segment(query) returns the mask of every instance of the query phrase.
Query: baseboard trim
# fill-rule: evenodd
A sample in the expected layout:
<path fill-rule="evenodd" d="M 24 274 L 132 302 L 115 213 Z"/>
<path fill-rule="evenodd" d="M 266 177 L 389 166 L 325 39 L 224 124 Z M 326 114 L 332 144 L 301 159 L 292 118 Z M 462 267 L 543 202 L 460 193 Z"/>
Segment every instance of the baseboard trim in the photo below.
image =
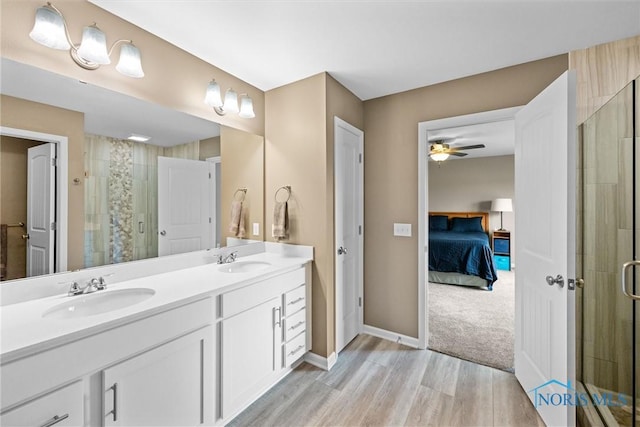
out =
<path fill-rule="evenodd" d="M 364 333 L 387 340 L 394 342 L 400 343 L 412 347 L 419 348 L 419 341 L 417 338 L 411 337 L 382 329 L 364 324 L 363 329 L 363 333 Z"/>
<path fill-rule="evenodd" d="M 323 370 L 328 371 L 334 366 L 337 360 L 336 353 L 334 352 L 330 354 L 327 358 L 323 357 L 311 352 L 307 352 L 304 357 L 304 361 Z"/>

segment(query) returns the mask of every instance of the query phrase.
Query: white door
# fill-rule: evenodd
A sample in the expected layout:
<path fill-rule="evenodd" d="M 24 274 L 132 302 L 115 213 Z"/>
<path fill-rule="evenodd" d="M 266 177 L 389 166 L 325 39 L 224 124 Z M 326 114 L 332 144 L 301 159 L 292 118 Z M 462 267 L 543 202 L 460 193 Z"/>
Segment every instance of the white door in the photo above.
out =
<path fill-rule="evenodd" d="M 159 232 L 158 245 L 159 256 L 169 255 L 211 248 L 210 212 L 211 202 L 210 176 L 209 172 L 210 164 L 207 162 L 174 158 L 158 157 L 158 228 Z"/>
<path fill-rule="evenodd" d="M 55 157 L 55 144 L 47 143 L 28 149 L 27 186 L 27 232 L 26 259 L 27 277 L 35 276 L 54 272 L 55 240 L 55 170 L 53 164 Z"/>
<path fill-rule="evenodd" d="M 336 300 L 336 352 L 340 351 L 361 331 L 362 325 L 363 247 L 363 168 L 362 159 L 364 135 L 362 131 L 335 117 L 334 125 L 335 131 L 334 165 L 335 193 L 335 236 Z"/>
<path fill-rule="evenodd" d="M 574 395 L 575 373 L 575 334 L 574 292 L 568 289 L 568 278 L 575 278 L 575 138 L 576 134 L 575 103 L 575 74 L 567 71 L 516 114 L 515 181 L 515 228 L 520 231 L 515 246 L 517 265 L 515 272 L 516 293 L 515 340 L 515 375 L 548 426 L 575 425 L 575 406 L 563 398 L 565 394 Z"/>

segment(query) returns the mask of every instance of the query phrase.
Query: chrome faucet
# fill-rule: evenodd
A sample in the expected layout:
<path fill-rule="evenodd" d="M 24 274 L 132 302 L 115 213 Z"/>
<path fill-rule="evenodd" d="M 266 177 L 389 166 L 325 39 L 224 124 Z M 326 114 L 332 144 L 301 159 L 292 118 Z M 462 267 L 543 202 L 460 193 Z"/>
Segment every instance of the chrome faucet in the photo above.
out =
<path fill-rule="evenodd" d="M 237 258 L 238 253 L 236 252 L 232 252 L 225 255 L 221 254 L 217 254 L 217 263 L 220 264 L 224 264 L 234 262 Z"/>
<path fill-rule="evenodd" d="M 103 277 L 93 278 L 90 280 L 83 286 L 74 281 L 71 285 L 68 292 L 68 296 L 73 296 L 92 293 L 96 291 L 103 290 L 107 288 L 107 284 Z"/>

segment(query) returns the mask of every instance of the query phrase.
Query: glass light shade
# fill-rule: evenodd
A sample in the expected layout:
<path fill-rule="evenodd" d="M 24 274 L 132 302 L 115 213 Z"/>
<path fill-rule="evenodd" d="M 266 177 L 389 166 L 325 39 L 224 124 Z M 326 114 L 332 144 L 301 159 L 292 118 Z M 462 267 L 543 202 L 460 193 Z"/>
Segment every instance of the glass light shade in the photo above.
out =
<path fill-rule="evenodd" d="M 446 160 L 449 156 L 449 154 L 447 153 L 431 153 L 430 156 L 434 161 L 438 161 L 438 162 Z"/>
<path fill-rule="evenodd" d="M 491 206 L 491 211 L 502 212 L 512 212 L 512 200 L 509 198 L 499 198 L 493 200 Z"/>
<path fill-rule="evenodd" d="M 47 47 L 60 50 L 67 50 L 71 47 L 67 39 L 66 34 L 64 19 L 59 13 L 50 6 L 46 5 L 37 9 L 34 26 L 29 35 L 31 39 Z"/>
<path fill-rule="evenodd" d="M 237 94 L 233 89 L 228 89 L 225 95 L 225 99 L 223 108 L 226 113 L 238 113 L 239 111 L 238 103 Z"/>
<path fill-rule="evenodd" d="M 223 104 L 220 91 L 220 86 L 213 79 L 209 84 L 207 88 L 205 97 L 204 102 L 211 107 L 221 107 Z"/>
<path fill-rule="evenodd" d="M 141 65 L 141 57 L 139 49 L 131 43 L 124 43 L 121 48 L 119 61 L 116 67 L 117 71 L 126 76 L 136 78 L 141 78 L 145 76 Z"/>
<path fill-rule="evenodd" d="M 90 62 L 103 65 L 108 64 L 111 62 L 107 51 L 106 38 L 105 34 L 95 25 L 84 27 L 83 32 L 82 41 L 80 46 L 77 51 L 77 54 L 83 59 Z"/>
<path fill-rule="evenodd" d="M 248 95 L 247 97 L 246 95 L 241 98 L 239 116 L 243 118 L 253 118 L 255 117 L 255 113 L 254 113 L 252 100 Z"/>

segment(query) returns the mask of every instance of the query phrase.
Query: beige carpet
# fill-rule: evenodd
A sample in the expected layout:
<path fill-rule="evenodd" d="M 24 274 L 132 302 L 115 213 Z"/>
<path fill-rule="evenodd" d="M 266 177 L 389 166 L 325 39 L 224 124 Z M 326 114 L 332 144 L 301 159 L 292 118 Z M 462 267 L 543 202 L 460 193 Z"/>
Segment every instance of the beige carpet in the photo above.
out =
<path fill-rule="evenodd" d="M 429 349 L 481 364 L 512 372 L 514 353 L 514 271 L 498 271 L 499 280 L 494 284 L 493 291 L 471 287 L 429 283 Z"/>

